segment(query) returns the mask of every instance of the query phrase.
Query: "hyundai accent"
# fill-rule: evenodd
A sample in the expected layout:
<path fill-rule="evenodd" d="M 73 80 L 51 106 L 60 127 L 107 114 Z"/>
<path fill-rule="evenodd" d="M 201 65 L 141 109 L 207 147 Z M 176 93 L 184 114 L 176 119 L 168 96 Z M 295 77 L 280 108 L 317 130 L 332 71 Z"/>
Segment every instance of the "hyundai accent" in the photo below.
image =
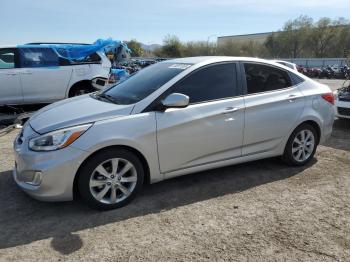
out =
<path fill-rule="evenodd" d="M 149 66 L 122 82 L 103 91 L 64 100 L 43 108 L 30 118 L 14 142 L 15 160 L 14 179 L 23 190 L 36 199 L 48 201 L 65 201 L 79 197 L 92 207 L 100 209 L 111 209 L 120 207 L 130 202 L 140 190 L 144 183 L 153 183 L 182 175 L 259 159 L 280 156 L 286 164 L 298 166 L 305 165 L 313 158 L 318 144 L 326 140 L 331 135 L 334 116 L 334 97 L 330 89 L 285 66 L 267 60 L 237 57 L 196 57 L 170 60 Z"/>

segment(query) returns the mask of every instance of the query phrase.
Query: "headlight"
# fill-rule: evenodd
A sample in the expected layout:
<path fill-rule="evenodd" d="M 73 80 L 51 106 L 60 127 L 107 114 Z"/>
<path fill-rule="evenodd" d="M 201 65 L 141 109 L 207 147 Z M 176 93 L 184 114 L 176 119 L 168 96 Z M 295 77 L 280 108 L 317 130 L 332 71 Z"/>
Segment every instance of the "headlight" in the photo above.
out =
<path fill-rule="evenodd" d="M 34 138 L 29 141 L 29 148 L 34 151 L 48 151 L 57 150 L 68 146 L 74 142 L 78 138 L 87 130 L 93 125 L 91 124 L 85 124 L 87 125 L 76 126 L 55 131 L 48 133 L 38 137 Z"/>

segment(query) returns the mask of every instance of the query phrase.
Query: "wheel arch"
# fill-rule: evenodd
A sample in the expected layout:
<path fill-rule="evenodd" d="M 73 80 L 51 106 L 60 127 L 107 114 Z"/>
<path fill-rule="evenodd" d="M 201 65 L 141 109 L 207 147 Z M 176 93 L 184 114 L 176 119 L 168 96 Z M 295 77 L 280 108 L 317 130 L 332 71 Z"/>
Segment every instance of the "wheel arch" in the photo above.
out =
<path fill-rule="evenodd" d="M 295 130 L 299 127 L 304 124 L 308 124 L 310 125 L 316 130 L 317 134 L 317 143 L 318 145 L 322 134 L 321 130 L 321 126 L 319 122 L 317 120 L 313 119 L 304 119 L 298 123 L 297 124 L 297 125 L 292 128 L 285 142 L 284 148 L 285 147 L 287 142 L 289 138 Z"/>
<path fill-rule="evenodd" d="M 88 88 L 92 90 L 93 88 L 91 81 L 92 80 L 86 79 L 82 80 L 80 80 L 76 82 L 69 87 L 67 91 L 66 97 L 71 97 L 71 94 L 72 90 L 81 86 L 88 86 Z"/>
<path fill-rule="evenodd" d="M 129 151 L 135 154 L 140 160 L 144 169 L 145 175 L 144 180 L 144 184 L 149 184 L 150 182 L 150 170 L 149 165 L 144 155 L 138 150 L 133 147 L 124 145 L 112 145 L 110 146 L 104 147 L 97 150 L 92 153 L 87 157 L 85 159 L 80 165 L 74 177 L 73 184 L 73 197 L 74 199 L 79 198 L 79 193 L 78 182 L 81 168 L 93 157 L 97 154 L 105 150 L 118 149 L 124 149 Z"/>
<path fill-rule="evenodd" d="M 321 130 L 320 126 L 316 121 L 312 120 L 307 120 L 298 125 L 298 127 L 301 125 L 305 124 L 309 124 L 310 125 L 316 130 L 317 134 L 317 144 L 319 144 L 321 136 Z"/>

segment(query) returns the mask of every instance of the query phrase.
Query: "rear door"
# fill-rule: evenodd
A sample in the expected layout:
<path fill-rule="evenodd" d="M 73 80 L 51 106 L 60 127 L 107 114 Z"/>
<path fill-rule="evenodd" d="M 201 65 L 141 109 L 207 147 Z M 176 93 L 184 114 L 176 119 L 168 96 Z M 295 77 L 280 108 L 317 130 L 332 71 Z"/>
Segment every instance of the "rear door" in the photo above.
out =
<path fill-rule="evenodd" d="M 290 133 L 291 129 L 299 118 L 303 110 L 305 104 L 305 100 L 297 85 L 292 80 L 289 72 L 271 65 L 260 63 L 242 62 L 242 71 L 244 72 L 246 88 L 246 94 L 244 98 L 245 102 L 245 120 L 244 139 L 242 151 L 242 156 L 247 155 L 272 151 L 277 148 L 285 137 Z"/>
<path fill-rule="evenodd" d="M 241 150 L 243 139 L 244 111 L 244 103 L 240 87 L 237 82 L 237 67 L 235 63 L 223 63 L 208 66 L 197 70 L 170 88 L 164 96 L 171 93 L 181 93 L 189 96 L 190 100 L 190 104 L 187 108 L 173 109 L 168 109 L 164 112 L 156 112 L 158 149 L 160 168 L 162 173 L 167 173 L 178 170 L 210 163 L 222 160 L 226 160 L 241 156 Z"/>
<path fill-rule="evenodd" d="M 0 105 L 13 104 L 23 104 L 23 99 L 22 90 L 19 73 L 17 59 L 17 50 L 14 48 L 2 48 L 0 51 Z"/>
<path fill-rule="evenodd" d="M 20 74 L 23 91 L 23 98 L 25 103 L 33 103 L 50 102 L 65 98 L 69 82 L 72 74 L 72 70 L 71 66 L 60 66 L 58 56 L 53 49 L 45 47 L 25 47 L 19 49 L 20 57 Z"/>

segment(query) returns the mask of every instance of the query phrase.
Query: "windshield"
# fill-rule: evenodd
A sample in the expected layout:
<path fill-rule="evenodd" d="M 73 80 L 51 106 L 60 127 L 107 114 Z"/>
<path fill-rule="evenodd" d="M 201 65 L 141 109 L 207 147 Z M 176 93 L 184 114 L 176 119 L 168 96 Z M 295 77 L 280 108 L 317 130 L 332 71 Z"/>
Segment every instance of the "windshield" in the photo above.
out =
<path fill-rule="evenodd" d="M 100 96 L 107 97 L 111 100 L 118 104 L 131 104 L 136 103 L 143 99 L 158 89 L 167 82 L 186 69 L 191 66 L 191 64 L 175 63 L 165 62 L 155 64 L 145 68 L 125 80 L 110 88 L 101 93 Z"/>

